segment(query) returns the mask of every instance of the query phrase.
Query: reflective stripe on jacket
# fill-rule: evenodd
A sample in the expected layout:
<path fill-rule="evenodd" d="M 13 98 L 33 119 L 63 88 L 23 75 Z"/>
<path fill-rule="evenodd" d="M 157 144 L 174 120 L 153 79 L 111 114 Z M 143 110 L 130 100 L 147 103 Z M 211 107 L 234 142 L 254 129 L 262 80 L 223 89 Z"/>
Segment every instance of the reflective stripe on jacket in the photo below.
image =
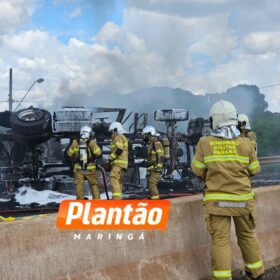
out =
<path fill-rule="evenodd" d="M 256 153 L 249 139 L 244 137 L 240 137 L 230 140 L 210 135 L 201 137 L 197 145 L 195 154 L 191 166 L 194 173 L 205 181 L 205 187 L 204 204 L 206 207 L 206 212 L 210 214 L 219 215 L 237 216 L 247 214 L 254 211 L 254 194 L 252 190 L 250 177 L 260 172 L 260 165 L 257 159 Z M 234 202 L 236 203 L 226 203 L 220 204 L 223 201 Z M 222 207 L 222 206 L 229 205 L 229 207 Z M 236 202 L 243 202 L 241 204 Z"/>
<path fill-rule="evenodd" d="M 253 198 L 250 177 L 260 172 L 260 165 L 253 147 L 251 144 L 249 139 L 243 137 L 239 137 L 229 140 L 209 135 L 201 138 L 198 142 L 195 155 L 192 161 L 192 169 L 195 174 L 205 180 L 206 185 L 205 194 L 205 200 L 211 197 L 211 200 L 230 200 L 237 201 L 250 200 Z"/>
<path fill-rule="evenodd" d="M 148 147 L 148 153 L 147 166 L 147 170 L 150 171 L 155 169 L 159 171 L 163 169 L 164 157 L 164 153 L 163 146 L 160 140 L 157 139 L 157 137 L 153 137 L 149 140 Z"/>
<path fill-rule="evenodd" d="M 89 171 L 97 169 L 93 161 L 93 159 L 100 156 L 102 152 L 100 148 L 97 144 L 95 140 L 91 140 L 87 142 L 87 147 L 88 159 L 89 159 L 86 169 L 87 170 Z M 71 157 L 75 157 L 77 161 L 80 160 L 80 146 L 78 140 L 73 140 L 67 152 L 68 156 Z M 81 170 L 82 168 L 81 164 L 79 163 L 75 163 L 74 167 L 74 171 L 77 170 Z"/>
<path fill-rule="evenodd" d="M 126 138 L 123 134 L 117 134 L 115 138 L 113 140 L 111 146 L 111 151 L 110 155 L 111 165 L 115 165 L 125 169 L 127 169 L 128 165 L 128 142 Z M 121 154 L 116 154 L 116 152 L 119 148 L 121 151 L 122 149 Z"/>

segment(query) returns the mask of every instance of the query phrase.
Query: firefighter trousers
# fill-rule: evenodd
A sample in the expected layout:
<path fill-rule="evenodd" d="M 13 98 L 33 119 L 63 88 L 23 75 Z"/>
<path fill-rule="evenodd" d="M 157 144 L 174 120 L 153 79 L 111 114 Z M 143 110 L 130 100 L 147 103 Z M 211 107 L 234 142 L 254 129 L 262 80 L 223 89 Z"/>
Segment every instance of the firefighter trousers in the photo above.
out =
<path fill-rule="evenodd" d="M 123 168 L 116 165 L 113 165 L 110 172 L 110 183 L 112 190 L 112 199 L 122 199 L 122 188 L 123 182 L 124 170 Z"/>
<path fill-rule="evenodd" d="M 226 279 L 231 279 L 231 242 L 230 238 L 231 216 L 220 216 L 211 214 L 207 216 L 207 228 L 212 238 L 211 248 L 211 252 L 213 279 L 217 279 L 221 280 Z M 241 250 L 242 256 L 245 263 L 245 270 L 249 272 L 252 276 L 254 278 L 264 273 L 264 266 L 261 258 L 259 245 L 255 231 L 255 218 L 253 214 L 249 214 L 245 215 L 232 217 L 235 225 L 235 228 L 238 244 Z"/>
<path fill-rule="evenodd" d="M 150 193 L 150 198 L 153 199 L 159 199 L 159 194 L 157 186 L 159 180 L 161 175 L 161 171 L 151 170 L 149 174 L 148 183 L 148 185 Z"/>
<path fill-rule="evenodd" d="M 92 195 L 92 199 L 100 199 L 100 195 L 98 185 L 97 177 L 96 172 L 95 170 L 91 171 L 84 171 L 78 170 L 74 172 L 74 177 L 76 188 L 76 193 L 77 199 L 81 199 L 82 201 L 84 198 L 84 181 L 86 180 L 88 181 L 90 190 Z"/>

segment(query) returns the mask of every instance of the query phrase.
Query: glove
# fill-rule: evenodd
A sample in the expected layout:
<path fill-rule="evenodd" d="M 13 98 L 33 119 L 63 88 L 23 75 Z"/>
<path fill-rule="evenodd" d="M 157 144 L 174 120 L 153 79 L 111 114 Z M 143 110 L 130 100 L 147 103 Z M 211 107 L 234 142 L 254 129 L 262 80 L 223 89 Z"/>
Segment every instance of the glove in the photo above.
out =
<path fill-rule="evenodd" d="M 97 166 L 101 166 L 101 167 L 106 165 L 107 163 L 107 162 L 102 156 L 95 159 L 97 160 L 95 162 Z"/>

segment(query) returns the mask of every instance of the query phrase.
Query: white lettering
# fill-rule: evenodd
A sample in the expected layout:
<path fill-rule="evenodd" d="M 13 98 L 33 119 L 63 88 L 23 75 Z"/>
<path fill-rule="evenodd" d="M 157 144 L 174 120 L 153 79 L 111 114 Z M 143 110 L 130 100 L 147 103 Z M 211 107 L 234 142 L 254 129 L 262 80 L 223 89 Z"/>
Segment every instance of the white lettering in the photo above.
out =
<path fill-rule="evenodd" d="M 139 240 L 144 240 L 144 232 L 142 232 L 139 237 Z"/>
<path fill-rule="evenodd" d="M 70 225 L 72 221 L 72 220 L 80 218 L 82 214 L 83 210 L 83 204 L 79 202 L 71 202 L 69 206 L 68 212 L 67 214 L 66 225 Z M 76 209 L 76 214 L 75 212 Z"/>
<path fill-rule="evenodd" d="M 91 204 L 90 202 L 86 202 L 85 205 L 85 207 L 83 215 L 83 219 L 82 223 L 86 225 L 89 225 L 90 224 L 89 215 Z"/>
<path fill-rule="evenodd" d="M 100 232 L 97 236 L 97 240 L 102 240 L 103 238 L 103 234 L 100 234 Z"/>
<path fill-rule="evenodd" d="M 113 224 L 118 225 L 120 224 L 122 216 L 122 209 L 120 208 L 109 208 L 108 216 L 107 219 L 106 224 L 111 225 L 113 223 Z M 116 215 L 113 214 L 117 213 L 116 214 Z M 115 220 L 114 218 L 115 215 Z M 114 221 L 114 223 L 112 222 Z"/>
<path fill-rule="evenodd" d="M 76 239 L 80 240 L 81 238 L 81 234 L 74 234 L 74 238 L 72 239 L 76 240 Z"/>
<path fill-rule="evenodd" d="M 116 240 L 122 240 L 122 236 L 124 235 L 118 233 L 117 235 L 116 233 Z"/>
<path fill-rule="evenodd" d="M 138 206 L 144 206 L 142 207 L 140 207 L 135 210 L 136 213 L 140 213 L 138 214 L 136 214 L 133 218 L 132 223 L 135 225 L 144 225 L 146 221 L 147 217 L 147 209 L 145 208 L 144 207 L 147 206 L 147 203 L 139 203 Z"/>
<path fill-rule="evenodd" d="M 160 223 L 162 216 L 162 209 L 160 208 L 152 208 L 149 214 L 148 219 L 148 223 L 151 225 L 155 225 Z M 156 217 L 154 220 L 154 216 L 156 215 Z"/>
<path fill-rule="evenodd" d="M 133 211 L 133 207 L 132 209 L 131 204 L 128 204 L 124 209 L 125 215 L 124 213 L 123 223 L 127 225 L 130 225 L 131 224 L 131 220 L 130 222 L 129 217 L 132 211 Z"/>
<path fill-rule="evenodd" d="M 137 235 L 134 234 L 136 233 L 131 233 L 131 232 L 126 234 L 120 233 L 116 233 L 114 234 L 110 233 L 106 234 L 100 233 L 93 234 L 89 233 L 85 235 L 83 235 L 80 233 L 74 233 L 73 239 L 76 240 L 107 240 L 121 240 L 126 239 L 130 241 L 137 239 Z M 138 240 L 144 240 L 145 238 L 144 232 L 140 232 L 142 233 L 138 236 Z"/>
<path fill-rule="evenodd" d="M 93 215 L 91 222 L 94 225 L 103 225 L 105 224 L 106 216 L 106 210 L 104 208 L 98 207 L 100 208 L 96 208 L 95 211 L 96 214 Z M 101 213 L 98 213 L 99 212 Z"/>
<path fill-rule="evenodd" d="M 127 239 L 129 240 L 133 240 L 134 236 L 133 234 L 128 234 Z"/>

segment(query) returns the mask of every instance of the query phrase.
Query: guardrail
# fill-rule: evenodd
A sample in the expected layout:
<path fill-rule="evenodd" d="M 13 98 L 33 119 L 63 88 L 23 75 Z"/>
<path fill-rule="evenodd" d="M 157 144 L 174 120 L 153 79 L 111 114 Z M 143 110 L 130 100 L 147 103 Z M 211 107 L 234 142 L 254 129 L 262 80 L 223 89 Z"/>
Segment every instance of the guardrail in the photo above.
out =
<path fill-rule="evenodd" d="M 262 164 L 267 164 L 280 163 L 280 156 L 272 156 L 268 157 L 259 157 L 258 159 L 261 165 Z"/>

